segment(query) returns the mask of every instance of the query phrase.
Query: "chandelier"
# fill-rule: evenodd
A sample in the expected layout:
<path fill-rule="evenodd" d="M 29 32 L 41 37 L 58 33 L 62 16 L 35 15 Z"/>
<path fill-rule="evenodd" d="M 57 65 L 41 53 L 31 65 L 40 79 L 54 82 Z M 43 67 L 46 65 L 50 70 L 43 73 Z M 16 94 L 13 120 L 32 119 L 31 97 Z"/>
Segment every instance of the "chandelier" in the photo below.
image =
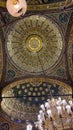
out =
<path fill-rule="evenodd" d="M 34 130 L 73 130 L 73 101 L 70 99 L 68 100 L 64 99 L 60 99 L 62 98 L 58 96 L 58 98 L 54 98 L 52 94 L 51 90 L 49 87 L 50 97 L 46 102 L 45 100 L 44 104 L 42 104 L 41 103 L 39 112 L 37 116 L 37 120 L 38 121 L 34 122 L 34 126 L 33 127 L 32 125 L 29 121 L 29 123 L 27 123 L 27 125 L 26 129 L 28 130 L 32 130 L 33 128 L 34 127 Z M 38 54 L 37 53 L 38 59 L 39 61 L 44 75 L 46 82 L 47 83 L 48 83 L 47 81 L 47 77 L 44 70 L 42 63 L 41 65 L 41 60 Z"/>
<path fill-rule="evenodd" d="M 7 0 L 6 6 L 8 11 L 12 16 L 17 17 L 24 15 L 27 9 L 27 5 L 26 0 Z"/>
<path fill-rule="evenodd" d="M 62 98 L 60 97 L 57 98 L 47 99 L 47 101 L 43 104 L 40 105 L 40 109 L 38 114 L 37 116 L 37 120 L 38 121 L 34 122 L 34 126 L 32 123 L 28 121 L 26 123 L 27 127 L 26 125 L 26 130 L 34 130 L 32 129 L 37 130 L 73 130 L 73 101 L 71 100 L 68 101 L 64 99 L 60 99 Z"/>
<path fill-rule="evenodd" d="M 38 120 L 36 124 L 36 126 L 38 129 L 39 130 L 73 130 L 73 104 L 72 100 L 70 100 L 67 102 L 64 98 L 62 101 L 61 97 L 58 97 L 58 99 L 53 98 L 51 99 L 47 99 L 47 101 L 43 104 L 40 105 L 40 108 L 39 113 L 37 119 L 38 117 Z"/>

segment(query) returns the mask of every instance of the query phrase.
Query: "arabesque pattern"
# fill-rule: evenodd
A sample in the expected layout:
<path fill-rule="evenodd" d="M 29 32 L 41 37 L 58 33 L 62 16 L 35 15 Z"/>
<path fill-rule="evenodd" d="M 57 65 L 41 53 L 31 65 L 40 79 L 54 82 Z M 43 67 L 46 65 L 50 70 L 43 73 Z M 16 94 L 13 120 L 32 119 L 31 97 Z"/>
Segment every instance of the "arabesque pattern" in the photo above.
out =
<path fill-rule="evenodd" d="M 24 71 L 28 73 L 37 74 L 42 72 L 42 69 L 41 64 L 43 64 L 43 67 L 44 71 L 49 69 L 50 68 L 55 67 L 58 62 L 58 58 L 60 61 L 62 51 L 63 49 L 63 40 L 61 34 L 61 33 L 58 28 L 58 25 L 53 22 L 52 20 L 42 16 L 37 15 L 34 15 L 27 17 L 17 22 L 12 28 L 9 32 L 8 36 L 7 37 L 7 47 L 8 51 L 7 54 L 8 54 L 10 59 L 12 60 L 12 64 L 15 64 L 20 71 Z"/>

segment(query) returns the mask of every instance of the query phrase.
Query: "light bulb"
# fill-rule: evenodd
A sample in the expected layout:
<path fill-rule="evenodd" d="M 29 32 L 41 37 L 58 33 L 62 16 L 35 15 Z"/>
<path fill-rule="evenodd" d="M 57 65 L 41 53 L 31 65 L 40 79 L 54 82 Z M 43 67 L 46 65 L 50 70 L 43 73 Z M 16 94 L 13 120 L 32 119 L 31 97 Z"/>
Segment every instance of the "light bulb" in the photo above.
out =
<path fill-rule="evenodd" d="M 14 8 L 17 9 L 19 8 L 19 4 L 17 3 L 18 4 L 14 4 Z"/>

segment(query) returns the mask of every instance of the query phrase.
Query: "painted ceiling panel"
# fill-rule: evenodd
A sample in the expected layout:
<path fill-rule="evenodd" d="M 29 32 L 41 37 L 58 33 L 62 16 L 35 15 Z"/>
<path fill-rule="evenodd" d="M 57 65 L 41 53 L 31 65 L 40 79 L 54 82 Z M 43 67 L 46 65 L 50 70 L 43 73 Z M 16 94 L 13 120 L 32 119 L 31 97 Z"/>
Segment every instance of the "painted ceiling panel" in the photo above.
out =
<path fill-rule="evenodd" d="M 36 120 L 37 116 L 38 108 L 39 110 L 39 105 L 43 103 L 50 97 L 51 98 L 50 92 L 54 96 L 61 95 L 63 99 L 63 96 L 62 95 L 64 95 L 64 98 L 69 99 L 70 99 L 70 96 L 66 97 L 65 96 L 64 94 L 71 94 L 72 92 L 71 87 L 68 85 L 64 83 L 57 80 L 41 78 L 30 78 L 28 79 L 22 80 L 11 84 L 6 87 L 3 91 L 2 93 L 2 97 L 15 97 L 13 98 L 3 98 L 2 103 L 1 101 L 1 106 L 4 112 L 12 118 L 14 118 L 14 120 L 18 119 L 22 121 L 21 122 L 26 120 L 30 120 L 31 121 Z M 46 81 L 47 79 L 47 83 Z"/>
<path fill-rule="evenodd" d="M 7 23 L 4 27 L 3 30 L 5 39 L 6 38 L 6 42 L 4 43 L 6 51 L 5 55 L 7 51 L 6 60 L 7 60 L 5 64 L 6 66 L 6 70 L 8 75 L 7 79 L 2 79 L 5 81 L 1 84 L 5 87 L 5 83 L 8 84 L 1 95 L 5 97 L 8 96 L 8 97 L 15 96 L 16 98 L 3 98 L 1 105 L 2 105 L 2 114 L 4 114 L 4 117 L 8 115 L 9 119 L 18 123 L 21 122 L 26 119 L 32 120 L 36 120 L 38 109 L 40 107 L 35 107 L 38 106 L 45 101 L 50 93 L 50 88 L 51 90 L 53 95 L 62 94 L 64 94 L 64 98 L 66 93 L 71 95 L 72 93 L 72 87 L 65 83 L 71 83 L 70 79 L 68 77 L 67 73 L 67 69 L 68 69 L 66 65 L 67 60 L 65 56 L 66 52 L 64 51 L 65 49 L 65 45 L 63 40 L 67 39 L 66 38 L 62 30 L 61 30 L 64 24 L 64 30 L 65 32 L 67 26 L 68 26 L 67 22 L 69 22 L 70 14 L 67 15 L 65 12 L 59 14 L 57 11 L 57 13 L 53 13 L 49 15 L 49 13 L 45 14 L 45 16 L 38 15 L 28 16 L 23 19 L 16 22 L 16 25 L 13 21 L 14 26 L 13 24 L 12 26 L 9 19 L 11 19 L 9 13 L 7 19 L 5 16 L 2 11 L 2 14 Z M 34 1 L 36 0 L 31 0 L 31 5 L 28 6 L 28 10 L 41 10 L 45 9 L 47 10 L 51 8 L 54 9 L 61 6 L 62 8 L 62 2 L 66 2 L 63 0 L 40 0 Z M 68 63 L 69 71 L 72 81 L 73 79 L 73 41 L 73 26 L 70 33 L 70 36 L 68 46 Z M 46 80 L 44 78 L 25 78 L 26 75 L 27 77 L 27 71 L 29 77 L 32 75 L 32 77 L 38 77 L 38 73 L 43 75 L 42 68 L 42 64 L 46 74 L 52 79 L 48 79 L 46 84 Z M 0 81 L 2 76 L 3 62 L 1 40 L 0 43 Z M 7 27 L 9 26 L 10 29 L 6 37 Z M 15 128 L 11 126 L 10 130 L 14 129 L 17 130 L 22 128 Z M 50 18 L 50 17 L 54 19 L 54 21 Z M 63 73 L 66 73 L 66 77 L 65 79 L 65 74 Z M 20 79 L 24 79 L 21 82 Z M 25 125 L 24 121 L 22 125 Z M 22 98 L 18 98 L 19 97 L 24 97 Z M 1 0 L 0 0 L 0 4 L 1 4 Z M 13 82 L 10 84 L 8 83 Z M 55 22 L 56 20 L 57 24 Z M 10 80 L 8 79 L 11 78 Z M 69 98 L 70 100 L 70 95 Z M 6 120 L 7 122 L 7 117 Z"/>
<path fill-rule="evenodd" d="M 36 15 L 35 15 L 28 17 L 23 19 L 23 20 L 18 21 L 14 26 L 13 25 L 10 31 L 9 31 L 6 39 L 7 47 L 8 50 L 7 51 L 8 57 L 12 59 L 12 64 L 15 64 L 20 71 L 26 71 L 28 73 L 36 74 L 41 73 L 44 69 L 44 71 L 47 70 L 52 67 L 56 67 L 55 66 L 60 58 L 58 57 L 61 57 L 61 54 L 63 50 L 63 45 L 64 47 L 62 36 L 60 30 L 58 29 L 58 25 L 54 23 L 51 19 L 42 16 Z M 43 70 L 42 67 L 42 63 L 43 65 Z"/>
<path fill-rule="evenodd" d="M 2 43 L 0 38 L 0 80 L 1 82 L 3 68 L 3 56 Z"/>
<path fill-rule="evenodd" d="M 68 52 L 67 50 L 68 54 L 68 60 L 69 70 L 72 81 L 73 81 L 73 24 L 70 31 L 70 35 L 68 45 Z"/>
<path fill-rule="evenodd" d="M 67 0 L 36 0 L 38 1 L 34 0 L 30 0 L 32 1 L 27 0 L 28 2 L 28 10 L 37 10 L 35 9 L 39 10 L 43 10 L 44 8 L 44 10 L 51 9 L 56 9 L 61 7 L 65 5 L 66 1 Z M 6 7 L 6 0 L 0 0 L 0 6 L 2 7 Z M 36 6 L 33 6 L 34 5 Z M 37 9 L 37 7 L 38 7 L 38 8 Z"/>

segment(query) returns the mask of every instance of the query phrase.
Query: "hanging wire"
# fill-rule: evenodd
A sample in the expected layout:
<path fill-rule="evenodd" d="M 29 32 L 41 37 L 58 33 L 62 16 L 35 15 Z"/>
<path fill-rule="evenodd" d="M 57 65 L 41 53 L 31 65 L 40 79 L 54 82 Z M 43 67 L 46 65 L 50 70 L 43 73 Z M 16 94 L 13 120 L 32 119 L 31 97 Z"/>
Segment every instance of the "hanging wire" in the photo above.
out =
<path fill-rule="evenodd" d="M 40 63 L 41 67 L 45 80 L 47 84 L 48 87 L 48 85 L 47 76 L 46 76 L 43 66 L 43 64 L 42 64 L 38 53 L 37 52 L 37 56 Z M 49 88 L 50 98 L 52 98 L 53 97 L 50 87 L 47 88 Z"/>

